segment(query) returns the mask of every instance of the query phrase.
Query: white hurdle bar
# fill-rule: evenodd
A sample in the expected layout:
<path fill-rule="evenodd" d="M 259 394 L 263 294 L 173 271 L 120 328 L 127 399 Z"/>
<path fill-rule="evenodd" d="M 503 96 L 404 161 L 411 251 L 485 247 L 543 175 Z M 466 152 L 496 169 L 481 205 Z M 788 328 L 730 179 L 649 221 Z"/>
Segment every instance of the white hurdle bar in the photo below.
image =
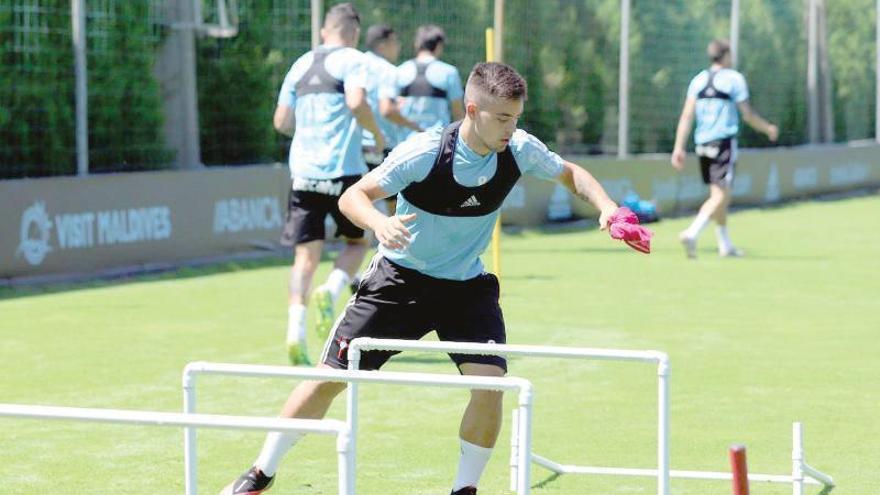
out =
<path fill-rule="evenodd" d="M 515 377 L 495 377 L 373 371 L 358 371 L 278 366 L 200 362 L 190 362 L 183 371 L 184 413 L 194 413 L 196 406 L 196 375 L 203 374 L 254 377 L 300 378 L 348 383 L 349 391 L 361 383 L 375 383 L 503 391 L 518 391 L 518 413 L 521 422 L 519 429 L 522 446 L 520 454 L 520 462 L 528 464 L 531 453 L 532 384 L 527 380 Z M 346 424 L 349 442 L 347 465 L 349 469 L 345 483 L 350 495 L 355 493 L 356 440 L 358 421 L 358 396 L 349 392 L 348 397 Z M 195 428 L 184 428 L 186 478 L 186 495 L 197 495 L 196 479 L 197 475 L 196 432 Z M 526 469 L 525 473 L 520 476 L 515 490 L 518 495 L 528 495 L 530 491 L 530 480 Z"/>
<path fill-rule="evenodd" d="M 141 425 L 191 428 L 196 427 L 219 429 L 237 429 L 288 432 L 311 433 L 336 436 L 339 484 L 339 495 L 354 495 L 354 488 L 346 485 L 354 469 L 351 459 L 350 450 L 353 446 L 349 428 L 345 422 L 329 419 L 318 420 L 308 419 L 293 419 L 162 412 L 128 410 L 5 404 L 0 404 L 0 416 L 30 419 L 47 419 Z"/>
<path fill-rule="evenodd" d="M 448 342 L 418 341 L 391 339 L 359 338 L 350 342 L 348 351 L 349 369 L 358 370 L 362 351 L 371 350 L 441 352 L 445 353 L 582 359 L 653 362 L 657 364 L 658 382 L 658 426 L 657 469 L 579 466 L 558 463 L 536 454 L 531 454 L 531 461 L 557 474 L 583 474 L 657 477 L 657 495 L 670 495 L 670 478 L 717 480 L 732 480 L 732 473 L 686 470 L 671 470 L 669 459 L 669 387 L 670 365 L 668 356 L 661 351 L 649 350 L 643 351 L 585 348 L 569 348 L 542 346 Z M 793 470 L 791 475 L 748 474 L 749 481 L 762 482 L 791 483 L 793 487 L 793 495 L 803 495 L 803 484 L 834 486 L 832 477 L 813 468 L 804 462 L 803 431 L 800 423 L 793 423 L 793 449 L 792 454 Z M 511 483 L 517 477 L 518 468 L 524 465 L 515 454 L 518 446 L 516 419 L 518 415 L 514 411 L 511 444 Z"/>
<path fill-rule="evenodd" d="M 658 383 L 658 399 L 657 468 L 652 475 L 657 477 L 657 495 L 668 495 L 670 470 L 669 465 L 669 385 L 670 365 L 668 357 L 664 352 L 650 350 L 642 351 L 584 348 L 568 348 L 544 346 L 452 342 L 417 341 L 394 339 L 358 338 L 350 341 L 348 351 L 349 369 L 355 370 L 359 368 L 361 352 L 369 350 L 442 352 L 447 353 L 535 357 L 649 362 L 657 365 Z M 523 462 L 519 450 L 523 439 L 519 436 L 518 415 L 515 415 L 512 431 L 511 485 L 514 479 L 529 478 L 529 462 Z M 531 455 L 530 460 L 560 474 L 554 467 L 561 466 L 536 455 Z M 605 474 L 624 474 L 631 470 L 614 468 L 601 468 L 607 470 Z M 349 394 L 358 393 L 350 387 Z"/>

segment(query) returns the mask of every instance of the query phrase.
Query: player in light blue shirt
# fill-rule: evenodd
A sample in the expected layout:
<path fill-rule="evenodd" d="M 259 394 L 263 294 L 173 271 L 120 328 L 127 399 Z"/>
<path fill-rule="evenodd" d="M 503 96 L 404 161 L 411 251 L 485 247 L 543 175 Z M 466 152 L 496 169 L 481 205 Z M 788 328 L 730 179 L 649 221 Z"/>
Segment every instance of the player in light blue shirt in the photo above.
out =
<path fill-rule="evenodd" d="M 506 342 L 506 334 L 498 300 L 499 289 L 496 277 L 485 272 L 479 258 L 490 241 L 492 229 L 503 201 L 523 173 L 562 183 L 575 195 L 599 208 L 603 229 L 617 207 L 588 171 L 559 157 L 535 137 L 517 128 L 526 95 L 526 83 L 512 67 L 497 63 L 477 64 L 469 77 L 465 96 L 466 114 L 462 121 L 415 135 L 397 147 L 379 168 L 369 173 L 340 197 L 340 208 L 356 225 L 373 230 L 382 246 L 327 342 L 322 362 L 334 368 L 346 368 L 346 342 L 361 336 L 388 337 L 417 340 L 433 329 L 443 341 Z M 501 393 L 474 392 L 463 419 L 459 469 L 452 485 L 452 495 L 473 495 L 498 435 L 501 418 Z M 499 356 L 450 355 L 463 375 L 504 376 L 507 362 Z M 389 217 L 375 208 L 373 201 L 393 195 L 398 197 L 398 214 Z M 390 353 L 363 353 L 362 369 L 378 369 L 390 357 Z M 327 399 L 343 389 L 329 384 L 297 392 Z"/>
<path fill-rule="evenodd" d="M 416 57 L 398 66 L 397 83 L 401 99 L 401 113 L 407 118 L 413 121 L 422 129 L 428 129 L 435 126 L 444 126 L 463 117 L 464 113 L 462 100 L 463 90 L 459 73 L 457 68 L 440 60 L 444 50 L 446 39 L 445 33 L 440 27 L 433 25 L 425 25 L 418 28 L 415 41 Z M 399 141 L 403 141 L 415 132 L 404 130 Z"/>
<path fill-rule="evenodd" d="M 396 102 L 399 92 L 396 79 L 397 68 L 394 64 L 398 59 L 400 51 L 400 43 L 394 30 L 387 24 L 372 25 L 367 31 L 366 42 L 368 49 L 365 54 L 367 77 L 367 98 L 385 140 L 384 151 L 377 160 L 372 160 L 366 149 L 376 146 L 372 133 L 365 131 L 363 135 L 363 143 L 368 169 L 374 169 L 398 143 L 398 138 L 402 131 L 401 127 L 411 130 L 422 130 L 414 122 L 402 116 Z"/>
<path fill-rule="evenodd" d="M 737 149 L 736 136 L 740 127 L 740 115 L 751 126 L 775 142 L 778 137 L 778 128 L 761 117 L 749 104 L 749 92 L 744 76 L 732 69 L 729 43 L 725 40 L 712 40 L 707 50 L 711 63 L 710 67 L 695 76 L 688 87 L 686 100 L 677 128 L 675 145 L 671 160 L 674 167 L 680 171 L 684 168 L 686 153 L 685 149 L 694 119 L 696 117 L 695 143 L 703 180 L 710 188 L 710 196 L 703 204 L 691 225 L 678 236 L 689 258 L 696 258 L 696 240 L 711 218 L 717 222 L 716 234 L 720 256 L 742 256 L 743 252 L 735 247 L 730 240 L 727 227 L 727 213 L 731 198 L 731 189 L 734 178 Z"/>
<path fill-rule="evenodd" d="M 286 221 L 282 233 L 282 245 L 294 247 L 294 263 L 290 273 L 288 307 L 287 347 L 290 359 L 294 364 L 308 364 L 305 327 L 307 302 L 313 276 L 320 259 L 325 237 L 325 220 L 328 214 L 334 218 L 337 228 L 336 235 L 345 239 L 346 243 L 325 283 L 315 289 L 311 299 L 318 310 L 317 324 L 319 336 L 324 339 L 334 319 L 334 301 L 359 268 L 368 247 L 362 230 L 339 213 L 337 201 L 343 190 L 355 182 L 367 171 L 362 152 L 362 128 L 376 132 L 378 128 L 367 99 L 367 72 L 364 54 L 356 49 L 360 31 L 359 15 L 350 4 L 339 4 L 329 10 L 321 32 L 323 44 L 296 60 L 285 78 L 280 91 L 274 121 L 277 131 L 294 136 L 290 147 L 289 160 L 292 181 Z M 380 132 L 378 146 L 384 147 Z"/>

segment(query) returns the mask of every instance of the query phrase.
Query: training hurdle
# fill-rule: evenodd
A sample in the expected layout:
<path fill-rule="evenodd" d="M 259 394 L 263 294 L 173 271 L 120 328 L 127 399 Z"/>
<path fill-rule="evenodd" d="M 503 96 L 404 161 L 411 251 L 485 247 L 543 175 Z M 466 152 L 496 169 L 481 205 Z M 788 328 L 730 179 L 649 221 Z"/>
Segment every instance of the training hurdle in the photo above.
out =
<path fill-rule="evenodd" d="M 531 461 L 555 473 L 657 477 L 657 495 L 670 495 L 670 478 L 717 480 L 732 480 L 732 473 L 703 471 L 671 470 L 669 456 L 669 396 L 670 364 L 668 356 L 664 352 L 651 350 L 646 351 L 521 345 L 423 341 L 392 339 L 358 338 L 350 341 L 348 350 L 349 370 L 359 369 L 361 352 L 371 350 L 438 352 L 447 353 L 578 359 L 647 362 L 656 364 L 658 377 L 657 393 L 658 399 L 657 418 L 657 469 L 583 466 L 558 463 L 536 454 L 531 454 Z M 833 486 L 832 478 L 808 465 L 804 460 L 803 431 L 800 423 L 795 423 L 793 427 L 792 475 L 749 474 L 749 480 L 793 484 L 793 495 L 802 495 L 804 484 Z M 521 476 L 523 471 L 529 471 L 528 466 L 517 453 L 519 446 L 517 416 L 515 412 L 512 428 L 511 443 L 511 482 Z M 350 387 L 349 394 L 356 394 L 357 390 Z"/>
<path fill-rule="evenodd" d="M 44 406 L 32 405 L 0 404 L 0 416 L 30 419 L 46 419 L 173 427 L 182 427 L 189 429 L 196 427 L 218 429 L 236 429 L 289 432 L 311 433 L 337 436 L 339 495 L 354 495 L 354 487 L 346 485 L 354 469 L 351 460 L 350 450 L 353 446 L 349 428 L 345 422 L 329 419 L 318 420 L 308 419 L 294 419 L 160 412 L 129 410 Z"/>
<path fill-rule="evenodd" d="M 349 390 L 362 383 L 379 383 L 393 385 L 407 385 L 518 392 L 518 433 L 520 440 L 519 462 L 528 464 L 531 452 L 532 384 L 527 380 L 515 377 L 494 377 L 374 371 L 356 371 L 278 366 L 200 362 L 190 362 L 183 370 L 184 414 L 194 414 L 196 407 L 196 377 L 201 374 L 254 377 L 300 378 L 348 383 Z M 345 425 L 349 434 L 346 464 L 348 468 L 345 484 L 348 491 L 346 495 L 355 494 L 356 438 L 358 422 L 358 395 L 349 393 Z M 184 429 L 186 495 L 197 495 L 196 429 L 188 427 Z M 530 477 L 527 469 L 521 472 L 514 489 L 518 495 L 528 495 L 530 491 Z"/>

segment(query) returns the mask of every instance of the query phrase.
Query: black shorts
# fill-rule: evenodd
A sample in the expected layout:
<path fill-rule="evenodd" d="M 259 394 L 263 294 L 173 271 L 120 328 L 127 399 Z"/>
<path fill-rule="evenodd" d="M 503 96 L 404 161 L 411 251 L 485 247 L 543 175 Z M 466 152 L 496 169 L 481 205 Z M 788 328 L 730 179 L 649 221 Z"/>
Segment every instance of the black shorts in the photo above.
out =
<path fill-rule="evenodd" d="M 359 228 L 340 212 L 338 205 L 339 198 L 345 190 L 359 180 L 361 176 L 346 176 L 338 179 L 321 180 L 296 178 L 292 182 L 288 200 L 288 210 L 280 241 L 283 246 L 293 246 L 315 240 L 323 240 L 325 236 L 325 221 L 327 214 L 331 215 L 337 226 L 335 237 L 343 236 L 352 239 L 364 238 L 364 230 Z"/>
<path fill-rule="evenodd" d="M 320 361 L 334 368 L 346 369 L 348 364 L 347 353 L 348 342 L 357 337 L 364 337 L 418 340 L 435 329 L 441 341 L 506 344 L 506 333 L 501 309 L 498 303 L 499 293 L 498 279 L 492 274 L 486 273 L 465 281 L 455 281 L 434 278 L 413 270 L 398 266 L 377 254 L 365 273 L 356 292 L 337 321 L 326 342 Z M 507 370 L 506 360 L 499 356 L 449 354 L 459 368 L 463 363 L 492 364 Z M 396 351 L 365 351 L 361 357 L 360 369 L 372 370 L 379 369 Z"/>
<path fill-rule="evenodd" d="M 391 148 L 384 148 L 381 154 L 376 152 L 370 151 L 366 148 L 362 149 L 365 161 L 365 162 L 369 170 L 371 171 L 381 165 L 385 158 L 387 158 L 391 151 Z"/>
<path fill-rule="evenodd" d="M 728 138 L 705 143 L 696 147 L 696 153 L 699 158 L 703 182 L 706 184 L 715 184 L 724 187 L 731 187 L 734 179 L 736 153 L 737 149 L 735 139 Z"/>

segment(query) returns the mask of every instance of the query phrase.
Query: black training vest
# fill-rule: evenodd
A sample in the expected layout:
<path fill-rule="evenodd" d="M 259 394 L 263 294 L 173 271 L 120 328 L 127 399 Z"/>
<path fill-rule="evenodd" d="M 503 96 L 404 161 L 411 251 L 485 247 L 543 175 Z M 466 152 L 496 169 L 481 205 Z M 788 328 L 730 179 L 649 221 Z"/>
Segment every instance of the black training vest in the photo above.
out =
<path fill-rule="evenodd" d="M 432 85 L 428 80 L 426 76 L 427 69 L 430 63 L 423 63 L 415 62 L 417 73 L 415 78 L 412 83 L 402 89 L 401 96 L 408 97 L 406 96 L 430 97 L 446 99 L 447 95 L 447 91 Z"/>
<path fill-rule="evenodd" d="M 309 94 L 324 93 L 344 94 L 344 86 L 342 81 L 335 78 L 326 71 L 325 62 L 327 55 L 343 47 L 335 47 L 327 48 L 319 47 L 314 50 L 312 64 L 302 77 L 296 84 L 295 89 L 297 97 L 301 97 Z"/>
<path fill-rule="evenodd" d="M 451 124 L 444 129 L 441 137 L 438 154 L 430 171 L 424 180 L 412 183 L 401 191 L 404 198 L 413 205 L 432 214 L 454 217 L 470 217 L 485 216 L 499 209 L 507 196 L 521 175 L 519 168 L 509 146 L 497 154 L 496 172 L 489 181 L 482 185 L 472 187 L 464 186 L 455 181 L 453 174 L 453 163 L 461 120 Z"/>
<path fill-rule="evenodd" d="M 708 80 L 706 86 L 697 94 L 697 99 L 713 99 L 732 100 L 730 94 L 718 90 L 714 85 L 714 79 L 718 72 L 710 70 Z"/>

